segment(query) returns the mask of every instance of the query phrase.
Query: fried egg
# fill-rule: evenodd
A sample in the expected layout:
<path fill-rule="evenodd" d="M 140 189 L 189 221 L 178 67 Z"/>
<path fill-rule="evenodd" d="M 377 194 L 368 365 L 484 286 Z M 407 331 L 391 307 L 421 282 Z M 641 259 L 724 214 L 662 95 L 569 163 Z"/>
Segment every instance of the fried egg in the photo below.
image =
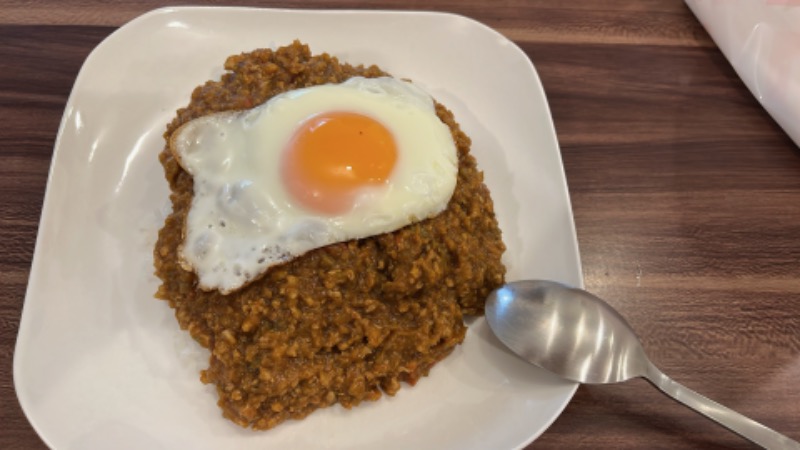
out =
<path fill-rule="evenodd" d="M 260 276 L 270 268 L 310 251 L 334 243 L 390 232 L 444 211 L 455 188 L 458 168 L 457 149 L 449 128 L 437 117 L 432 97 L 414 84 L 389 77 L 375 78 L 354 77 L 340 84 L 328 84 L 285 92 L 250 110 L 212 114 L 189 121 L 173 133 L 168 144 L 177 161 L 193 178 L 194 192 L 184 229 L 184 240 L 178 251 L 182 267 L 196 273 L 201 289 L 231 293 Z"/>

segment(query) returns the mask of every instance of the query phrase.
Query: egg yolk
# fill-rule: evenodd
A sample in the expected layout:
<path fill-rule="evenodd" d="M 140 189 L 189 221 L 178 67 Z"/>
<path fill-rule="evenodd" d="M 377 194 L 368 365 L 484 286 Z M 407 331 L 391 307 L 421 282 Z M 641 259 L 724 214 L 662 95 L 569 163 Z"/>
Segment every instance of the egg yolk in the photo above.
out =
<path fill-rule="evenodd" d="M 353 206 L 357 192 L 364 188 L 379 186 L 386 183 L 397 161 L 397 148 L 392 134 L 380 122 L 361 114 L 338 111 L 318 114 L 301 123 L 284 152 L 282 172 L 283 182 L 293 199 L 309 210 L 326 215 L 336 215 L 349 211 Z"/>

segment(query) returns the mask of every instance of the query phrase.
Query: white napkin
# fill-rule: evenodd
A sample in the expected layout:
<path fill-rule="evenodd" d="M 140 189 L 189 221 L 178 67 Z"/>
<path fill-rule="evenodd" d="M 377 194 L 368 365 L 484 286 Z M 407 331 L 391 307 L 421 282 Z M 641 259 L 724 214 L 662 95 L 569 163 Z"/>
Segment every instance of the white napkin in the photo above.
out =
<path fill-rule="evenodd" d="M 749 89 L 767 111 L 795 142 L 800 147 L 800 0 L 685 0 L 688 5 Z"/>

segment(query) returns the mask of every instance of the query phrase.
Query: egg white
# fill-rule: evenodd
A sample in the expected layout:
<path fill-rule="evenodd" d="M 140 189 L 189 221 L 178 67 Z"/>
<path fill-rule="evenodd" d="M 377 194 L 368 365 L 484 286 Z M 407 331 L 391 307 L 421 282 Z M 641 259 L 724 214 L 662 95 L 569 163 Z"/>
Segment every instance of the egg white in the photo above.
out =
<path fill-rule="evenodd" d="M 326 245 L 393 231 L 416 221 L 434 216 L 444 210 L 455 188 L 458 166 L 456 147 L 449 129 L 436 115 L 433 99 L 425 92 L 411 83 L 388 77 L 370 78 L 354 77 L 343 83 L 323 85 L 286 92 L 250 110 L 213 114 L 190 121 L 177 130 L 170 140 L 170 147 L 181 165 L 193 177 L 194 194 L 185 225 L 184 242 L 179 249 L 182 266 L 197 273 L 201 288 L 229 293 L 257 278 L 270 267 Z M 368 116 L 384 125 L 394 137 L 398 152 L 397 162 L 387 182 L 376 188 L 362 189 L 351 211 L 333 216 L 320 215 L 308 211 L 293 200 L 283 185 L 280 172 L 282 154 L 300 124 L 313 115 L 329 111 L 348 111 Z"/>

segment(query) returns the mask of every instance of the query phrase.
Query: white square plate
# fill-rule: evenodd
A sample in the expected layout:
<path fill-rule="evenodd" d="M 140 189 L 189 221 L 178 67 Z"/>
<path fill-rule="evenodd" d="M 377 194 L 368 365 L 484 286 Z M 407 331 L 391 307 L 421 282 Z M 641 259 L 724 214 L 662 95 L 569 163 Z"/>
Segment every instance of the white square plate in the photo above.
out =
<path fill-rule="evenodd" d="M 490 187 L 507 247 L 508 279 L 543 278 L 583 285 L 568 193 L 556 139 L 544 92 L 532 64 L 517 46 L 486 26 L 461 16 L 422 12 L 326 11 L 191 7 L 161 9 L 143 15 L 114 32 L 93 51 L 81 69 L 68 102 L 55 147 L 15 356 L 14 377 L 18 398 L 31 423 L 47 444 L 58 449 L 156 448 L 227 449 L 269 448 L 384 449 L 517 449 L 534 439 L 559 415 L 577 388 L 518 360 L 493 337 L 482 318 L 472 322 L 465 342 L 414 387 L 404 387 L 398 394 L 348 410 L 337 406 L 318 411 L 303 421 L 291 421 L 265 433 L 242 429 L 221 417 L 213 387 L 200 384 L 198 371 L 207 366 L 208 353 L 180 330 L 167 303 L 152 299 L 159 282 L 153 275 L 152 250 L 157 233 L 169 209 L 168 188 L 156 156 L 163 147 L 162 133 L 177 109 L 187 104 L 193 87 L 220 76 L 226 56 L 258 48 L 285 45 L 297 38 L 309 44 L 315 53 L 327 52 L 351 64 L 376 64 L 398 77 L 412 78 L 450 108 L 473 142 L 473 151 Z"/>

